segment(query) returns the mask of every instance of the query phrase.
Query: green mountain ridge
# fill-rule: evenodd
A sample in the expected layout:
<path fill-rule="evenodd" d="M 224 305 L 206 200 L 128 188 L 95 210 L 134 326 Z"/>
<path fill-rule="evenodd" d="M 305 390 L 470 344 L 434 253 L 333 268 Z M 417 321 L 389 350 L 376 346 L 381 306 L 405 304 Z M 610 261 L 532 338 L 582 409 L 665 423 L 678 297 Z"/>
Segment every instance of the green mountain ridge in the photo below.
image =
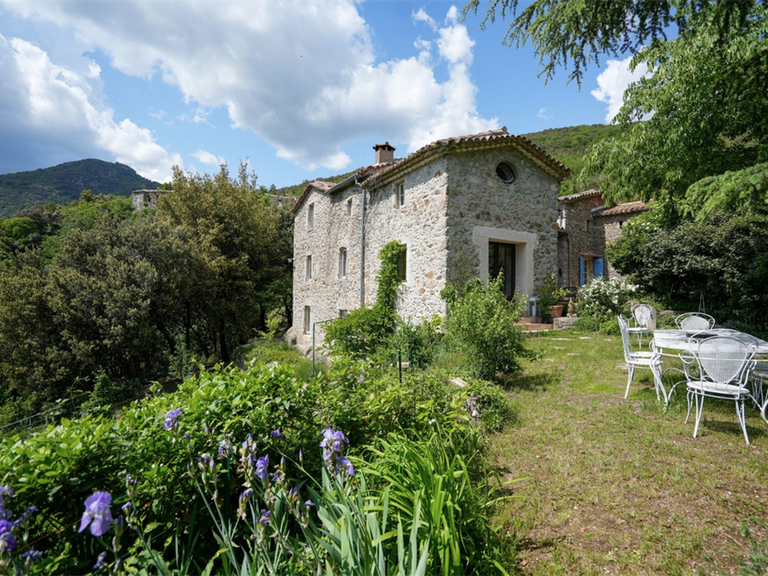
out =
<path fill-rule="evenodd" d="M 82 189 L 89 189 L 98 194 L 110 194 L 118 196 L 129 196 L 132 191 L 143 188 L 156 189 L 160 183 L 144 178 L 127 165 L 94 159 L 84 159 L 42 169 L 0 175 L 0 217 L 8 217 L 25 208 L 50 202 L 65 205 L 79 198 Z"/>

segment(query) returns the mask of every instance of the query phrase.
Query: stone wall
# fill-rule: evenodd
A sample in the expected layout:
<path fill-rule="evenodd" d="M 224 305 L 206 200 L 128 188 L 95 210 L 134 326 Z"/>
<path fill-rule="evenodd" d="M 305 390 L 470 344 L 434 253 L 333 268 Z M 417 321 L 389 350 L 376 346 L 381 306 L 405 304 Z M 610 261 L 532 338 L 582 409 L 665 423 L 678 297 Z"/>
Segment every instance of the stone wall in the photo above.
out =
<path fill-rule="evenodd" d="M 506 147 L 448 156 L 448 177 L 449 281 L 466 279 L 470 275 L 488 279 L 488 241 L 497 241 L 515 244 L 516 267 L 515 284 L 519 294 L 533 295 L 535 285 L 541 282 L 547 274 L 556 273 L 557 259 L 557 233 L 556 228 L 559 182 L 512 147 Z M 505 183 L 496 175 L 496 168 L 503 161 L 515 169 L 516 179 L 511 183 Z"/>
<path fill-rule="evenodd" d="M 565 212 L 566 230 L 568 234 L 561 234 L 559 241 L 558 268 L 558 278 L 561 286 L 579 286 L 579 256 L 604 257 L 606 242 L 602 219 L 594 218 L 592 214 L 593 209 L 603 206 L 604 202 L 602 195 L 595 195 L 575 199 L 568 202 L 561 202 L 560 206 Z M 570 267 L 568 260 L 568 241 L 570 237 Z"/>
<path fill-rule="evenodd" d="M 600 217 L 596 218 L 602 225 L 606 246 L 615 241 L 621 236 L 623 227 L 629 219 L 639 214 L 637 213 L 631 213 L 629 214 L 619 214 L 611 216 Z M 612 267 L 607 259 L 605 263 L 606 276 L 610 279 L 616 279 L 621 278 L 620 274 Z"/>
<path fill-rule="evenodd" d="M 416 322 L 434 315 L 446 313 L 446 306 L 439 293 L 445 287 L 447 262 L 446 199 L 446 183 L 445 158 L 438 159 L 406 174 L 403 178 L 370 192 L 366 213 L 366 260 L 365 291 L 367 304 L 375 302 L 378 284 L 376 280 L 380 267 L 379 252 L 389 241 L 396 240 L 405 245 L 407 250 L 406 282 L 399 287 L 396 305 L 399 314 Z M 399 207 L 396 202 L 396 187 L 400 182 L 404 187 L 404 204 Z"/>
<path fill-rule="evenodd" d="M 488 241 L 492 240 L 516 244 L 516 279 L 520 293 L 532 294 L 534 285 L 557 268 L 557 232 L 555 228 L 559 182 L 510 145 L 473 152 L 456 152 L 436 158 L 385 185 L 366 191 L 364 292 L 366 305 L 375 302 L 380 249 L 390 241 L 397 240 L 407 247 L 406 282 L 399 288 L 396 303 L 398 314 L 415 322 L 447 311 L 440 294 L 447 282 L 475 276 L 488 279 Z M 294 239 L 294 321 L 289 336 L 305 351 L 312 345 L 311 331 L 304 333 L 304 306 L 310 306 L 312 322 L 337 318 L 341 310 L 353 310 L 360 306 L 360 217 L 363 190 L 357 185 L 352 185 L 340 191 L 329 193 L 313 187 L 295 214 Z M 495 173 L 500 161 L 515 167 L 516 180 L 506 185 Z M 347 276 L 339 277 L 339 248 L 347 249 Z M 312 256 L 312 280 L 306 278 L 306 256 Z M 314 224 L 310 230 L 306 223 L 310 206 L 314 206 Z M 401 206 L 397 199 L 397 186 L 404 186 L 404 201 Z M 322 342 L 324 330 L 317 325 L 317 346 Z"/>
<path fill-rule="evenodd" d="M 289 336 L 296 339 L 298 345 L 305 348 L 311 346 L 311 331 L 305 334 L 304 325 L 305 306 L 310 306 L 311 320 L 315 322 L 338 318 L 342 310 L 349 311 L 359 307 L 360 247 L 360 213 L 361 201 L 359 188 L 352 187 L 332 195 L 317 189 L 311 191 L 295 215 L 294 235 L 293 306 L 293 326 Z M 339 253 L 341 248 L 347 248 L 346 276 L 341 278 L 339 268 Z M 312 280 L 306 278 L 306 256 L 312 256 Z M 310 205 L 314 205 L 314 226 L 309 230 L 307 222 Z M 317 332 L 322 343 L 322 325 L 317 325 Z M 352 201 L 348 215 L 347 201 Z"/>

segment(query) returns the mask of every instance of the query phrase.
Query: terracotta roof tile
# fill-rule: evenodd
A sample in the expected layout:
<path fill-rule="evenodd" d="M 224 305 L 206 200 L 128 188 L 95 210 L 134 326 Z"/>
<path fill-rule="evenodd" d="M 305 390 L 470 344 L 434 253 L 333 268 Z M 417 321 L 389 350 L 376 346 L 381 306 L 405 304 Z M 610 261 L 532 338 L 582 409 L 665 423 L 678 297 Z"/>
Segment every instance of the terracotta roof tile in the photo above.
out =
<path fill-rule="evenodd" d="M 294 214 L 296 212 L 303 202 L 309 193 L 312 188 L 325 192 L 337 185 L 335 183 L 321 180 L 316 180 L 311 182 L 307 185 L 302 193 L 299 197 L 291 210 Z"/>
<path fill-rule="evenodd" d="M 515 143 L 527 155 L 532 158 L 546 171 L 561 180 L 567 178 L 570 174 L 570 170 L 561 163 L 550 156 L 541 148 L 523 136 L 517 136 L 508 133 L 506 127 L 475 134 L 439 139 L 419 149 L 405 158 L 390 165 L 378 173 L 369 177 L 365 183 L 366 187 L 372 187 L 389 178 L 416 167 L 427 161 L 434 155 L 454 150 L 473 149 L 473 145 L 483 144 L 489 142 L 497 142 L 502 145 L 507 142 Z"/>
<path fill-rule="evenodd" d="M 595 215 L 596 217 L 620 215 L 646 211 L 650 208 L 646 203 L 639 201 L 634 201 L 636 202 L 623 203 L 604 210 Z"/>
<path fill-rule="evenodd" d="M 602 192 L 596 189 L 592 189 L 565 196 L 558 197 L 558 202 L 562 202 L 569 203 L 581 199 L 597 196 L 601 196 Z"/>

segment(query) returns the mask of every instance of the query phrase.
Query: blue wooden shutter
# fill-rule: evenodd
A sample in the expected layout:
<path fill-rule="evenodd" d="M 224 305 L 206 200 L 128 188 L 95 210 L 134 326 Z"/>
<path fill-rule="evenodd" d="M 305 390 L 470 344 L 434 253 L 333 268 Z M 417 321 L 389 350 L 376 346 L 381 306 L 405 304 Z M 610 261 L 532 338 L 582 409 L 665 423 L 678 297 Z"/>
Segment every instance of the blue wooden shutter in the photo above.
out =
<path fill-rule="evenodd" d="M 604 258 L 594 258 L 593 265 L 594 277 L 604 277 Z"/>
<path fill-rule="evenodd" d="M 579 273 L 579 285 L 582 286 L 586 284 L 586 262 L 583 256 L 580 256 L 579 263 L 580 270 Z"/>

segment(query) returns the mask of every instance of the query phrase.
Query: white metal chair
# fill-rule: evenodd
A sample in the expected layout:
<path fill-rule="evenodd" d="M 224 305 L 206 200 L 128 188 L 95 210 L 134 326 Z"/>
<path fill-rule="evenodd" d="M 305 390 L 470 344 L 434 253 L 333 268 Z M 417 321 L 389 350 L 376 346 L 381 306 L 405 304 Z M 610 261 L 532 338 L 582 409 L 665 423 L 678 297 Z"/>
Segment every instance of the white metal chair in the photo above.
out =
<path fill-rule="evenodd" d="M 708 314 L 696 312 L 692 312 L 688 313 L 682 314 L 675 318 L 675 322 L 678 328 L 682 330 L 695 331 L 712 329 L 716 322 L 714 318 Z"/>
<path fill-rule="evenodd" d="M 646 303 L 640 303 L 631 307 L 631 317 L 632 323 L 628 329 L 630 334 L 634 334 L 638 340 L 638 345 L 642 346 L 642 336 L 650 334 L 656 327 L 656 311 L 654 307 Z"/>
<path fill-rule="evenodd" d="M 625 361 L 629 371 L 625 397 L 628 398 L 629 389 L 634 376 L 634 372 L 637 367 L 652 369 L 654 380 L 654 385 L 656 390 L 657 398 L 660 399 L 660 394 L 658 378 L 661 368 L 661 355 L 655 351 L 632 351 L 630 345 L 629 325 L 627 320 L 623 315 L 619 315 L 618 319 L 623 345 Z"/>
<path fill-rule="evenodd" d="M 688 396 L 688 413 L 686 419 L 686 424 L 690 416 L 692 402 L 696 403 L 696 420 L 693 437 L 697 437 L 705 397 L 734 401 L 738 420 L 748 446 L 750 442 L 746 427 L 744 405 L 746 399 L 752 397 L 748 387 L 749 373 L 754 364 L 753 358 L 757 347 L 752 343 L 726 335 L 716 335 L 699 341 L 693 348 L 693 355 L 698 367 L 698 374 L 689 376 L 687 384 Z M 697 339 L 693 338 L 691 342 L 695 344 Z"/>

